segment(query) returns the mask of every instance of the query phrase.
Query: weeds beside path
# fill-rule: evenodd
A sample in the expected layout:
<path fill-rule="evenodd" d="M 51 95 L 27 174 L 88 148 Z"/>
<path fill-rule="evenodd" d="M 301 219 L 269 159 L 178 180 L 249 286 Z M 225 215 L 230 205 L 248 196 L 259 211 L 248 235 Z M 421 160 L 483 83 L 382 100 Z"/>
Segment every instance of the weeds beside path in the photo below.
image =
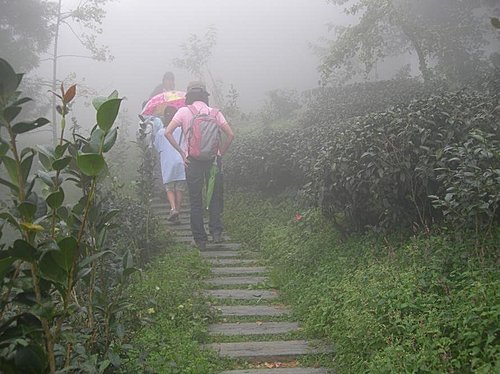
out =
<path fill-rule="evenodd" d="M 204 298 L 196 296 L 201 288 L 202 280 L 210 270 L 197 251 L 184 246 L 176 246 L 171 251 L 155 261 L 150 268 L 143 272 L 131 289 L 130 297 L 134 306 L 130 309 L 131 323 L 136 323 L 135 332 L 131 339 L 131 348 L 125 372 L 178 373 L 216 373 L 218 365 L 216 356 L 209 351 L 201 349 L 199 342 L 206 332 L 207 324 L 213 314 Z"/>
<path fill-rule="evenodd" d="M 474 248 L 474 242 L 456 241 L 445 235 L 391 238 L 378 234 L 364 234 L 341 240 L 337 232 L 314 210 L 296 213 L 292 200 L 265 201 L 258 195 L 235 194 L 226 205 L 226 222 L 232 236 L 261 250 L 272 270 L 271 278 L 304 326 L 306 333 L 322 336 L 335 346 L 335 365 L 339 372 L 367 372 L 376 373 L 399 372 L 499 372 L 500 346 L 498 339 L 500 331 L 500 272 L 495 258 L 480 258 Z M 486 253 L 498 253 L 499 231 L 488 245 L 492 248 Z"/>

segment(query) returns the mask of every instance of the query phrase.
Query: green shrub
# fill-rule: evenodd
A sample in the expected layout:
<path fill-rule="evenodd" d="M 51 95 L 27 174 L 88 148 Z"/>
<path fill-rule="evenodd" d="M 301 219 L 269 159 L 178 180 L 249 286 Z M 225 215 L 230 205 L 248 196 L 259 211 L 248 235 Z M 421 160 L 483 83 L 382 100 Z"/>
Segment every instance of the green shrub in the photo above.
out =
<path fill-rule="evenodd" d="M 371 227 L 390 229 L 411 229 L 424 231 L 446 216 L 454 228 L 461 229 L 473 223 L 482 233 L 499 220 L 500 166 L 498 96 L 470 91 L 462 91 L 454 93 L 444 92 L 388 108 L 383 107 L 361 117 L 338 120 L 327 125 L 321 120 L 306 123 L 298 128 L 267 132 L 239 139 L 228 158 L 225 175 L 229 185 L 249 190 L 277 193 L 286 189 L 302 188 L 311 205 L 320 207 L 326 216 L 339 219 L 346 231 L 361 231 Z M 329 118 L 328 108 L 316 115 Z"/>
<path fill-rule="evenodd" d="M 239 196 L 237 204 L 230 202 L 227 206 L 231 212 L 234 206 L 245 209 L 246 216 L 228 213 L 233 221 L 230 228 L 238 233 L 245 224 L 245 233 L 252 230 L 255 221 L 259 223 L 259 245 L 273 270 L 271 276 L 309 334 L 325 338 L 336 348 L 335 364 L 340 372 L 497 372 L 500 355 L 498 336 L 500 332 L 500 310 L 499 305 L 500 275 L 495 258 L 484 258 L 480 261 L 476 255 L 474 239 L 457 241 L 445 236 L 387 238 L 374 234 L 354 235 L 344 240 L 326 219 L 316 210 L 304 211 L 297 220 L 290 216 L 289 210 L 275 209 L 274 214 L 278 219 L 267 220 L 265 212 L 258 200 Z M 498 252 L 500 231 L 496 229 L 487 245 L 491 253 Z M 253 217 L 259 215 L 261 220 L 245 221 L 247 215 Z"/>
<path fill-rule="evenodd" d="M 218 368 L 216 355 L 203 349 L 199 343 L 205 340 L 207 323 L 215 317 L 208 303 L 197 295 L 202 287 L 202 279 L 209 274 L 209 269 L 196 251 L 184 248 L 176 248 L 156 261 L 151 268 L 144 272 L 129 289 L 132 306 L 129 310 L 127 321 L 134 333 L 129 336 L 130 350 L 122 353 L 128 357 L 124 366 L 124 372 L 187 373 L 216 373 Z"/>
<path fill-rule="evenodd" d="M 330 125 L 349 118 L 363 116 L 371 113 L 383 111 L 393 106 L 406 104 L 416 99 L 427 97 L 436 90 L 437 86 L 425 85 L 417 80 L 411 79 L 389 80 L 388 81 L 366 82 L 338 87 L 324 87 L 311 90 L 307 95 L 307 107 L 303 116 L 303 123 L 317 125 L 319 124 Z"/>
<path fill-rule="evenodd" d="M 25 104 L 31 100 L 17 90 L 23 74 L 16 74 L 6 60 L 0 59 L 0 124 L 2 131 L 0 142 L 0 162 L 3 172 L 0 184 L 10 192 L 0 211 L 0 235 L 9 226 L 11 236 L 0 245 L 0 366 L 3 372 L 55 372 L 59 370 L 79 370 L 89 372 L 103 372 L 111 363 L 111 344 L 120 344 L 120 337 L 115 332 L 119 325 L 119 315 L 127 306 L 122 290 L 130 274 L 136 271 L 130 252 L 113 253 L 106 239 L 117 211 L 105 206 L 98 191 L 107 170 L 106 154 L 116 142 L 118 129 L 114 125 L 122 100 L 116 91 L 107 97 L 98 97 L 93 100 L 96 121 L 88 138 L 73 131 L 69 140 L 66 136 L 66 119 L 76 94 L 76 84 L 65 90 L 61 83 L 59 92 L 52 92 L 58 99 L 57 111 L 60 115 L 60 137 L 55 145 L 21 148 L 18 140 L 23 134 L 38 130 L 50 122 L 44 118 L 16 122 Z M 80 191 L 76 202 L 66 198 L 70 183 Z M 35 158 L 41 163 L 36 167 L 33 163 Z"/>

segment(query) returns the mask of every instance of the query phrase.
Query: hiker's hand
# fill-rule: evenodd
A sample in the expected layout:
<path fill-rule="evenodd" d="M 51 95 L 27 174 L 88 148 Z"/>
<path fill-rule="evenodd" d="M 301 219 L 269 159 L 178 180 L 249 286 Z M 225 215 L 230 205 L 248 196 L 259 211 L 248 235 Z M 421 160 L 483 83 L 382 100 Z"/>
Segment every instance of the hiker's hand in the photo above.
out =
<path fill-rule="evenodd" d="M 185 154 L 182 155 L 184 166 L 187 167 L 189 166 L 190 161 L 186 156 Z"/>

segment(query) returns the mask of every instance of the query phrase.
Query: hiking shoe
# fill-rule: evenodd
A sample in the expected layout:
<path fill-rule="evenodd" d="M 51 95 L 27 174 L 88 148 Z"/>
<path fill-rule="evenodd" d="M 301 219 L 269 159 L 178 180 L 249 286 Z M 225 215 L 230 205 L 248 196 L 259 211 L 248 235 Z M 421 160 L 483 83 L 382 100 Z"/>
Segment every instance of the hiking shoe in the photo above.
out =
<path fill-rule="evenodd" d="M 169 216 L 168 215 L 167 219 L 169 222 L 173 222 L 177 220 L 179 216 L 179 212 L 175 210 L 171 210 Z"/>
<path fill-rule="evenodd" d="M 217 244 L 224 242 L 223 241 L 222 234 L 220 233 L 215 233 L 211 236 L 213 237 L 213 242 Z"/>

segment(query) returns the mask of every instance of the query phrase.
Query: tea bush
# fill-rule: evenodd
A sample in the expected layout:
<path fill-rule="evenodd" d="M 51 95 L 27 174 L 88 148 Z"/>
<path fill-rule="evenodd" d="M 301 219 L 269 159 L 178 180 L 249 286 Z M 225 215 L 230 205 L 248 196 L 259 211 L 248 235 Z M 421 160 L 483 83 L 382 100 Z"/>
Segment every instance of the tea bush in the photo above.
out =
<path fill-rule="evenodd" d="M 359 229 L 369 226 L 383 226 L 391 228 L 406 227 L 416 224 L 422 227 L 430 226 L 435 220 L 439 221 L 443 213 L 437 204 L 432 205 L 431 194 L 446 199 L 446 191 L 450 186 L 447 178 L 441 175 L 445 170 L 463 167 L 475 167 L 478 173 L 498 186 L 498 180 L 496 176 L 500 175 L 500 151 L 497 147 L 500 128 L 496 111 L 499 99 L 472 92 L 443 93 L 380 113 L 374 113 L 361 118 L 353 119 L 344 124 L 339 132 L 320 146 L 323 151 L 318 158 L 311 173 L 312 186 L 311 191 L 316 194 L 324 211 L 344 214 L 350 224 Z M 452 146 L 461 144 L 476 136 L 479 131 L 483 134 L 483 145 L 489 150 L 485 155 L 477 153 L 474 160 L 450 157 Z M 471 198 L 470 205 L 486 203 L 490 221 L 498 218 L 498 188 L 482 189 Z M 493 177 L 485 175 L 488 171 Z"/>
<path fill-rule="evenodd" d="M 498 94 L 481 93 L 472 91 L 442 92 L 416 100 L 411 100 L 411 85 L 397 106 L 365 108 L 374 112 L 358 117 L 347 118 L 356 111 L 341 110 L 338 117 L 332 116 L 330 109 L 315 106 L 313 122 L 305 122 L 301 127 L 277 131 L 269 131 L 239 139 L 228 158 L 225 174 L 229 185 L 255 191 L 280 192 L 287 188 L 302 188 L 306 197 L 329 217 L 340 217 L 346 230 L 359 231 L 372 227 L 391 229 L 410 228 L 424 230 L 445 217 L 455 225 L 460 222 L 462 228 L 471 223 L 484 231 L 499 219 L 500 133 L 500 111 Z M 360 101 L 352 100 L 353 106 Z"/>
<path fill-rule="evenodd" d="M 336 354 L 334 365 L 340 372 L 497 372 L 500 355 L 498 336 L 500 332 L 500 311 L 499 307 L 500 275 L 496 260 L 492 258 L 479 260 L 475 253 L 474 239 L 457 241 L 446 236 L 384 237 L 373 233 L 351 236 L 344 240 L 316 208 L 295 216 L 289 212 L 297 208 L 290 200 L 286 209 L 280 208 L 270 200 L 262 202 L 249 195 L 239 194 L 228 201 L 226 213 L 228 228 L 233 236 L 248 237 L 247 232 L 262 232 L 254 242 L 257 248 L 261 248 L 272 270 L 271 277 L 310 335 L 327 339 L 335 348 Z M 486 244 L 492 253 L 497 252 L 500 239 L 500 231 L 496 229 L 493 236 Z M 268 218 L 269 207 L 274 205 L 272 218 Z M 247 216 L 254 217 L 249 223 Z"/>
<path fill-rule="evenodd" d="M 312 90 L 305 94 L 307 106 L 303 118 L 304 124 L 311 124 L 316 125 L 321 124 L 330 125 L 339 121 L 354 117 L 363 116 L 375 112 L 379 112 L 396 105 L 406 104 L 414 100 L 427 97 L 434 92 L 441 86 L 437 84 L 426 85 L 414 79 L 400 79 L 396 80 L 358 83 L 340 87 L 323 87 Z"/>

